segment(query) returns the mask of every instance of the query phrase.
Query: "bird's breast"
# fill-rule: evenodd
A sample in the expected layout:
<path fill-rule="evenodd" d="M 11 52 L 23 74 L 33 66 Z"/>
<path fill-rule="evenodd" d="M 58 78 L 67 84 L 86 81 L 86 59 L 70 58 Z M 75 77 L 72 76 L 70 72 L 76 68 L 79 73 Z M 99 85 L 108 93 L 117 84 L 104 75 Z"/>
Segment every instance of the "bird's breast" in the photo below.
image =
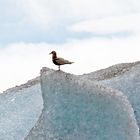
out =
<path fill-rule="evenodd" d="M 55 65 L 62 65 L 59 63 L 54 59 L 52 60 Z"/>

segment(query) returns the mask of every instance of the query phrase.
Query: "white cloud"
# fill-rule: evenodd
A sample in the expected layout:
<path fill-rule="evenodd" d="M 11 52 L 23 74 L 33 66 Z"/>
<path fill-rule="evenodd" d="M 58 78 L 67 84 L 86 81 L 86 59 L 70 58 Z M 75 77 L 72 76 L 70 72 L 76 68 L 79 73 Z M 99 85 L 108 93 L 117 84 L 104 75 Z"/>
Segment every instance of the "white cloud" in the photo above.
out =
<path fill-rule="evenodd" d="M 2 33 L 1 42 L 3 44 L 11 43 L 19 41 L 32 42 L 36 42 L 53 40 L 57 35 L 60 36 L 62 35 L 62 40 L 64 35 L 60 33 L 66 33 L 65 41 L 72 37 L 66 34 L 73 34 L 66 29 L 72 24 L 74 24 L 78 22 L 87 20 L 87 22 L 91 20 L 91 21 L 95 21 L 97 25 L 95 30 L 101 32 L 103 28 L 102 26 L 106 27 L 106 31 L 104 27 L 104 32 L 107 32 L 107 29 L 111 26 L 113 31 L 115 26 L 117 26 L 116 30 L 121 27 L 117 25 L 111 19 L 110 24 L 106 22 L 110 20 L 110 17 L 114 17 L 115 22 L 119 16 L 125 16 L 133 13 L 134 14 L 140 12 L 140 1 L 138 0 L 95 0 L 61 0 L 57 1 L 51 0 L 6 0 L 0 2 L 0 18 L 1 20 L 0 29 Z M 87 26 L 83 28 L 87 31 Z M 120 25 L 123 22 L 119 21 Z M 7 3 L 11 3 L 8 6 Z M 105 22 L 104 24 L 100 22 Z"/>
<path fill-rule="evenodd" d="M 77 32 L 84 32 L 82 31 L 88 32 L 92 32 L 98 34 L 109 34 L 117 32 L 139 32 L 140 30 L 140 14 L 131 14 L 126 16 L 109 17 L 100 19 L 99 19 L 84 21 L 76 24 L 71 27 L 71 30 Z"/>
<path fill-rule="evenodd" d="M 3 90 L 19 84 L 24 83 L 28 80 L 33 78 L 39 75 L 39 71 L 42 66 L 47 64 L 50 61 L 47 61 L 48 57 L 47 57 L 49 52 L 47 46 L 46 49 L 42 43 L 42 45 L 26 44 L 18 43 L 20 44 L 15 44 L 8 46 L 6 47 L 8 48 L 2 49 L 0 51 L 0 63 L 1 67 L 0 74 L 0 90 Z"/>
<path fill-rule="evenodd" d="M 140 60 L 139 49 L 140 42 L 139 37 L 140 39 L 140 33 L 139 35 L 122 39 L 117 39 L 93 38 L 81 41 L 82 40 L 72 40 L 64 44 L 60 44 L 52 45 L 46 43 L 34 44 L 29 44 L 21 43 L 13 44 L 4 49 L 0 49 L 0 63 L 1 67 L 0 78 L 0 90 L 4 90 L 10 87 L 24 83 L 28 80 L 33 78 L 39 75 L 40 68 L 45 66 L 51 68 L 58 69 L 51 61 L 51 57 L 49 54 L 52 50 L 56 50 L 58 52 L 58 56 L 63 57 L 67 59 L 76 62 L 71 65 L 62 66 L 62 70 L 72 73 L 77 74 L 87 73 L 118 63 L 135 61 Z"/>
<path fill-rule="evenodd" d="M 140 7 L 140 1 L 138 0 L 133 1 L 119 0 L 75 0 L 61 0 L 57 1 L 51 0 L 53 1 L 47 0 L 19 0 L 21 1 L 16 0 L 20 9 L 21 9 L 22 13 L 24 13 L 24 17 L 23 22 L 28 23 L 28 21 L 31 25 L 31 23 L 36 24 L 41 28 L 47 29 L 52 25 L 56 25 L 60 22 L 73 22 L 86 19 L 91 19 L 95 18 L 113 16 L 130 14 L 131 13 L 140 12 L 139 5 Z"/>
<path fill-rule="evenodd" d="M 0 74 L 0 91 L 4 90 L 11 87 L 24 83 L 28 80 L 35 77 L 39 74 L 40 69 L 44 66 L 56 69 L 58 68 L 51 61 L 51 57 L 49 54 L 50 51 L 55 50 L 58 52 L 58 56 L 60 56 L 75 62 L 73 65 L 62 66 L 62 70 L 72 73 L 77 74 L 87 73 L 99 69 L 104 68 L 113 64 L 118 63 L 134 61 L 140 60 L 139 50 L 140 40 L 140 23 L 139 19 L 140 5 L 140 0 L 75 0 L 61 0 L 57 1 L 51 0 L 12 0 L 12 7 L 8 7 L 7 11 L 6 20 L 2 20 L 3 25 L 7 24 L 6 28 L 2 28 L 6 26 L 1 26 L 1 29 L 3 29 L 3 36 L 8 36 L 5 40 L 11 39 L 12 37 L 17 35 L 17 40 L 25 41 L 24 40 L 27 36 L 28 42 L 31 40 L 33 33 L 33 40 L 38 40 L 38 37 L 46 32 L 49 37 L 53 30 L 53 34 L 58 34 L 54 37 L 60 36 L 57 28 L 53 28 L 58 26 L 59 24 L 63 25 L 62 27 L 70 29 L 70 33 L 73 32 L 80 32 L 84 31 L 87 32 L 100 33 L 105 35 L 109 33 L 128 31 L 136 33 L 131 36 L 124 38 L 119 38 L 93 37 L 89 39 L 80 40 L 73 38 L 74 39 L 68 38 L 66 43 L 62 44 L 54 44 L 52 45 L 45 42 L 43 43 L 27 43 L 25 42 L 21 43 L 19 42 L 7 45 L 6 48 L 0 48 L 0 67 L 1 65 Z M 10 15 L 10 11 L 15 11 L 13 12 Z M 15 10 L 13 9 L 15 4 Z M 72 28 L 69 26 L 72 24 Z M 2 10 L 0 13 L 3 14 Z M 16 28 L 11 28 L 14 26 Z M 21 39 L 19 36 L 20 33 Z M 7 26 L 9 27 L 7 30 Z M 37 35 L 34 33 L 38 33 Z"/>

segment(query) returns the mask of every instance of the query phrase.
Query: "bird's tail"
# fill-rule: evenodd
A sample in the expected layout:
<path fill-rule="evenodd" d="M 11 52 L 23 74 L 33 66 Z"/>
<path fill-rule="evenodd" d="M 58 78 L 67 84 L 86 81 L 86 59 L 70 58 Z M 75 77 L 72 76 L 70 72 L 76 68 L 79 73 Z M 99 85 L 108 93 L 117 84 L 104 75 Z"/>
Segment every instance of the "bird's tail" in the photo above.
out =
<path fill-rule="evenodd" d="M 69 64 L 75 63 L 73 62 L 69 62 Z"/>

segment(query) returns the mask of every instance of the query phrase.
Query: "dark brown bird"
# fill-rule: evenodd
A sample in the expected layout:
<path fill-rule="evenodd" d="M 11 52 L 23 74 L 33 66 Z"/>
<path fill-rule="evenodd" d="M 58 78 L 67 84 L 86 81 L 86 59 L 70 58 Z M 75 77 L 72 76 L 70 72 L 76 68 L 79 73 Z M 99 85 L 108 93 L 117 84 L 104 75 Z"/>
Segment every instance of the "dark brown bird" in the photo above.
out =
<path fill-rule="evenodd" d="M 71 62 L 62 58 L 58 57 L 57 56 L 56 52 L 54 51 L 53 51 L 49 54 L 52 54 L 52 60 L 55 65 L 58 65 L 58 69 L 60 72 L 60 65 L 71 64 L 75 62 Z"/>

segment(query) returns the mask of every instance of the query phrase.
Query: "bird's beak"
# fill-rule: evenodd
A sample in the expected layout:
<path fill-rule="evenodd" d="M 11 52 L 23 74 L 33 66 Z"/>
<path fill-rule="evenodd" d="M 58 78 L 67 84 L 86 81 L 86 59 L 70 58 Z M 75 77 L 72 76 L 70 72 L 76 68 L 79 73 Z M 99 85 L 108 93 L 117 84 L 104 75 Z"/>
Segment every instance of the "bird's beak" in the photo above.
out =
<path fill-rule="evenodd" d="M 51 53 L 53 52 L 49 53 L 49 54 L 53 54 Z"/>

